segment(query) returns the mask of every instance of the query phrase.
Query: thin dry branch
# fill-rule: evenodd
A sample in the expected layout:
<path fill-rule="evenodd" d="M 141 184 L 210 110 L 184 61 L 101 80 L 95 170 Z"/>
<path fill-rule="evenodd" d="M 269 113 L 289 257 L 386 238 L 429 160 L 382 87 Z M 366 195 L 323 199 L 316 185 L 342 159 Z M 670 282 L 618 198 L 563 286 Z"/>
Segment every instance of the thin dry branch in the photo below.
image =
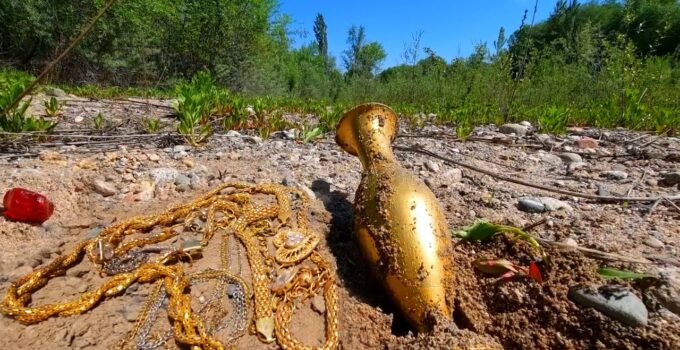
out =
<path fill-rule="evenodd" d="M 617 254 L 610 253 L 594 249 L 577 246 L 573 246 L 565 243 L 549 240 L 541 238 L 534 236 L 539 243 L 556 247 L 563 249 L 568 249 L 577 250 L 581 252 L 585 255 L 589 257 L 601 260 L 615 261 L 619 261 L 631 263 L 646 264 L 653 264 L 653 262 L 647 259 L 631 257 Z"/>
<path fill-rule="evenodd" d="M 595 200 L 602 201 L 633 202 L 655 202 L 665 198 L 669 200 L 680 200 L 680 194 L 667 195 L 656 197 L 628 197 L 602 196 L 577 192 L 573 191 L 560 189 L 555 187 L 533 183 L 525 180 L 512 178 L 504 175 L 498 174 L 488 170 L 459 161 L 445 157 L 433 152 L 425 150 L 421 148 L 411 147 L 394 146 L 394 149 L 400 151 L 418 153 L 442 160 L 447 163 L 459 166 L 502 180 L 525 186 L 555 193 Z"/>

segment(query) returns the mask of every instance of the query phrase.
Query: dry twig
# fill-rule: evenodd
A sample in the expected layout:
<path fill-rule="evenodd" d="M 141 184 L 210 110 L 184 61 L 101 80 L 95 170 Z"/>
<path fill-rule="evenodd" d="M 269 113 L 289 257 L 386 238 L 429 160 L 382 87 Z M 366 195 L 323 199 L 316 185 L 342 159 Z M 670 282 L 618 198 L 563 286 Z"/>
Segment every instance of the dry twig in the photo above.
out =
<path fill-rule="evenodd" d="M 517 184 L 542 190 L 571 196 L 589 199 L 603 201 L 634 202 L 650 202 L 659 201 L 665 198 L 669 200 L 680 200 L 680 194 L 669 195 L 657 197 L 628 197 L 602 196 L 577 192 L 573 191 L 560 189 L 555 187 L 533 183 L 525 180 L 512 178 L 504 175 L 498 174 L 488 170 L 459 161 L 439 155 L 439 154 L 420 148 L 410 147 L 394 146 L 394 150 L 418 153 L 439 159 L 445 162 L 472 170 L 492 177 Z"/>

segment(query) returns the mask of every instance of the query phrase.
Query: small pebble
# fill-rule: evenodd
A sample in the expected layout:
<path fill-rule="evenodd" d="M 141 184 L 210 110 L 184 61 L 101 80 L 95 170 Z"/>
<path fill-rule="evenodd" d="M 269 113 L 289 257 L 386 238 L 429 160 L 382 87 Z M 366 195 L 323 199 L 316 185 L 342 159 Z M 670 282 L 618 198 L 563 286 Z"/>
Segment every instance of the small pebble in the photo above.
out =
<path fill-rule="evenodd" d="M 436 173 L 439 172 L 440 168 L 439 164 L 436 163 L 436 162 L 429 160 L 425 162 L 425 167 L 432 172 Z"/>
<path fill-rule="evenodd" d="M 326 308 L 324 300 L 322 296 L 317 294 L 313 297 L 311 301 L 311 305 L 312 309 L 320 314 L 325 314 Z"/>
<path fill-rule="evenodd" d="M 448 170 L 441 176 L 443 177 L 443 181 L 447 183 L 457 183 L 461 181 L 463 176 L 462 170 L 458 168 L 453 168 Z"/>
<path fill-rule="evenodd" d="M 525 126 L 518 124 L 504 124 L 499 128 L 499 132 L 503 133 L 504 134 L 514 134 L 517 136 L 524 136 L 528 133 L 528 128 Z"/>
<path fill-rule="evenodd" d="M 648 246 L 654 248 L 662 248 L 664 247 L 664 243 L 658 239 L 652 236 L 645 238 L 644 243 Z"/>
<path fill-rule="evenodd" d="M 114 185 L 103 180 L 98 180 L 93 181 L 93 186 L 95 191 L 105 197 L 111 196 L 117 193 L 117 190 Z"/>
<path fill-rule="evenodd" d="M 518 208 L 519 210 L 531 213 L 540 213 L 545 211 L 546 209 L 544 204 L 537 200 L 532 198 L 521 198 L 518 203 Z"/>
<path fill-rule="evenodd" d="M 573 239 L 568 237 L 569 238 L 565 238 L 562 242 L 564 244 L 573 247 L 578 247 L 578 243 Z"/>
<path fill-rule="evenodd" d="M 559 157 L 565 162 L 569 164 L 574 163 L 581 163 L 583 162 L 582 158 L 579 154 L 568 152 L 566 152 L 559 155 Z"/>
<path fill-rule="evenodd" d="M 614 170 L 610 171 L 605 171 L 600 175 L 610 179 L 619 180 L 627 179 L 628 175 L 626 172 L 618 170 Z"/>

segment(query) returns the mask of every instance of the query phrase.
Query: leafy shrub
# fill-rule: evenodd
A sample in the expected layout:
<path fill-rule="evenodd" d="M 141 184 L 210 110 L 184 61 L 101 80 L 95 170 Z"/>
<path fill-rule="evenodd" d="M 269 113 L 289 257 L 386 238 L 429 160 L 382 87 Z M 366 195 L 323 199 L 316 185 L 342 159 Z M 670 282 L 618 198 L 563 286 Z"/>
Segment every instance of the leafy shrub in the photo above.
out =
<path fill-rule="evenodd" d="M 25 99 L 19 103 L 16 107 L 9 108 L 11 103 L 21 94 L 29 79 L 26 75 L 18 74 L 6 74 L 0 71 L 0 131 L 15 132 L 50 131 L 56 124 L 56 123 L 32 116 L 27 114 L 28 107 L 30 106 L 31 98 Z"/>
<path fill-rule="evenodd" d="M 177 86 L 177 100 L 174 106 L 179 118 L 178 132 L 184 136 L 190 144 L 196 146 L 202 142 L 213 133 L 211 116 L 218 110 L 223 110 L 226 101 L 228 97 L 228 92 L 218 89 L 214 83 L 212 77 L 208 72 L 203 71 L 196 74 L 189 83 L 182 83 Z"/>

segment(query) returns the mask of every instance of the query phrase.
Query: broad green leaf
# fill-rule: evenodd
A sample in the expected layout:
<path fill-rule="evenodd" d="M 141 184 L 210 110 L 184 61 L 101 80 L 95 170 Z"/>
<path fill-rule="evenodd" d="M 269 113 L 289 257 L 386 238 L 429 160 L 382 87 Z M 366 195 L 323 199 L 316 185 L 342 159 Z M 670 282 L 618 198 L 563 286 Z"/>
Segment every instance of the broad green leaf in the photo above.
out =
<path fill-rule="evenodd" d="M 461 230 L 454 233 L 459 237 L 466 240 L 471 240 L 484 241 L 490 238 L 495 234 L 501 232 L 498 225 L 492 224 L 487 222 L 483 220 L 477 220 L 475 223 L 469 226 L 465 227 Z"/>

